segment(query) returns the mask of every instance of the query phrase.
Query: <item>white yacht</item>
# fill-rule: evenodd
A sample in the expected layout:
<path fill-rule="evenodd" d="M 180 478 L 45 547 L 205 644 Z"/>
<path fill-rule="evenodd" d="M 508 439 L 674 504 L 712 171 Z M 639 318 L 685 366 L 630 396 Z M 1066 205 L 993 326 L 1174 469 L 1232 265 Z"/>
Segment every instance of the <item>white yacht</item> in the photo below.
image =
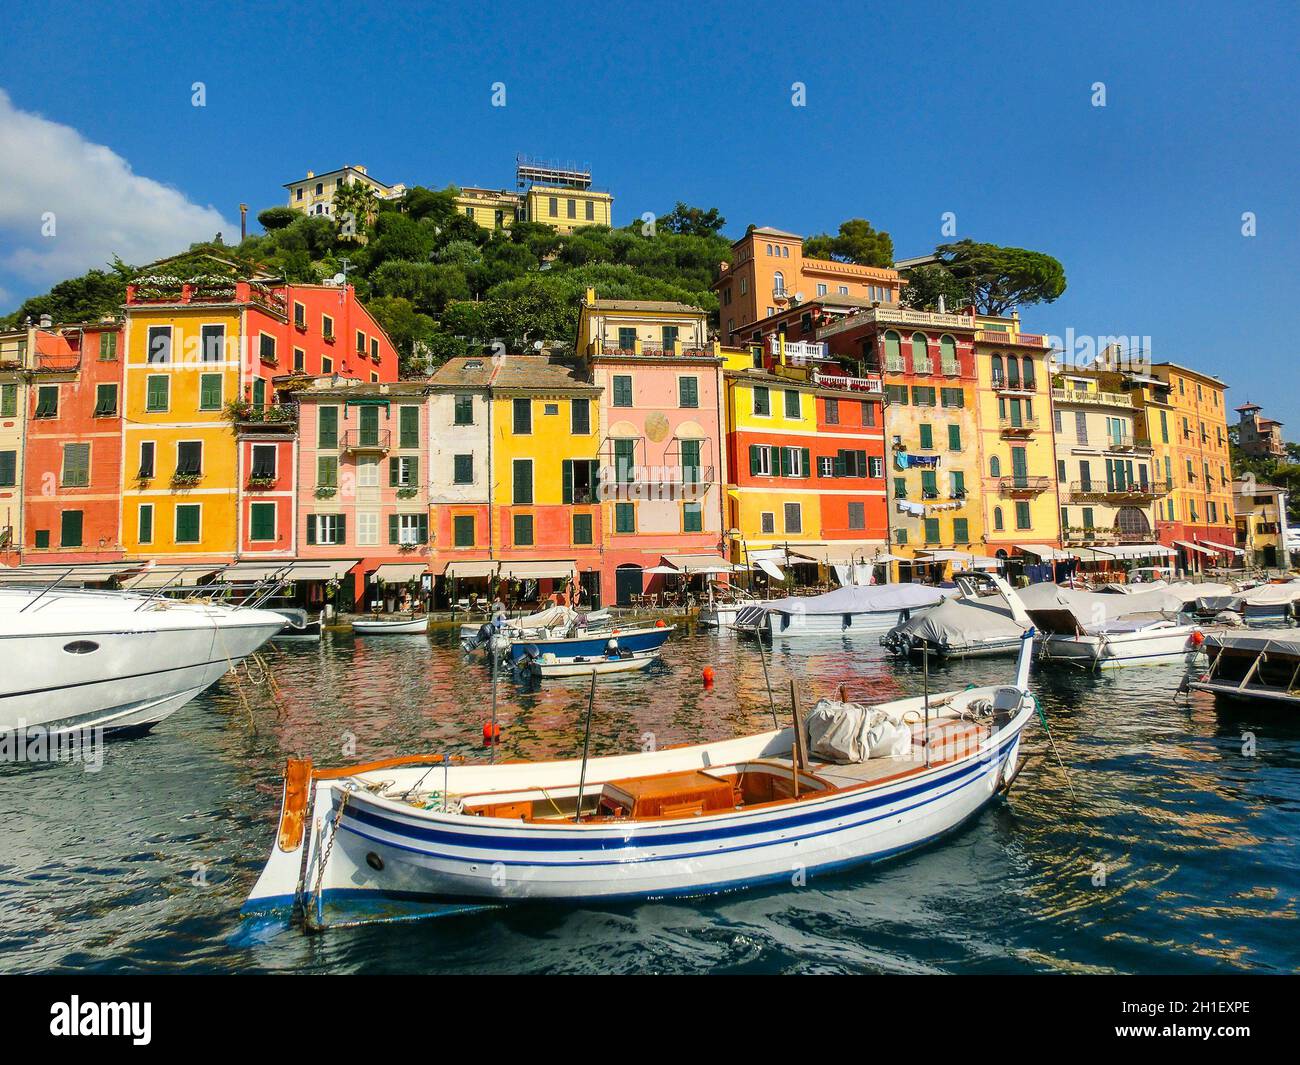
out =
<path fill-rule="evenodd" d="M 176 600 L 142 594 L 55 588 L 0 587 L 0 735 L 39 729 L 51 734 L 97 729 L 117 733 L 146 731 L 187 703 L 274 636 L 287 622 L 283 615 L 267 610 L 226 606 L 194 599 Z"/>

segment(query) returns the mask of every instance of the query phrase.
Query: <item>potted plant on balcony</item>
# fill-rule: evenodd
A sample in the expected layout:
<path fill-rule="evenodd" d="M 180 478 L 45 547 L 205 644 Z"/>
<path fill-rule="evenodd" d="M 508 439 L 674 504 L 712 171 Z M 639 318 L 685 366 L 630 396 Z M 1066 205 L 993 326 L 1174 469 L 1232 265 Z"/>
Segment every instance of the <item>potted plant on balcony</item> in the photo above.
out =
<path fill-rule="evenodd" d="M 225 417 L 229 420 L 236 422 L 245 422 L 253 420 L 254 409 L 252 403 L 247 400 L 233 399 L 226 403 L 224 410 Z"/>
<path fill-rule="evenodd" d="M 172 488 L 187 488 L 197 486 L 201 481 L 202 475 L 198 473 L 184 473 L 178 472 L 173 475 L 171 482 Z"/>
<path fill-rule="evenodd" d="M 337 495 L 338 490 L 337 486 L 325 485 L 318 485 L 314 493 L 315 497 L 321 499 L 332 498 Z"/>
<path fill-rule="evenodd" d="M 404 500 L 414 498 L 418 493 L 418 488 L 414 486 L 406 486 L 398 489 L 396 493 L 397 498 Z"/>
<path fill-rule="evenodd" d="M 269 489 L 275 487 L 276 482 L 276 478 L 272 476 L 258 475 L 248 477 L 247 486 L 250 489 Z"/>

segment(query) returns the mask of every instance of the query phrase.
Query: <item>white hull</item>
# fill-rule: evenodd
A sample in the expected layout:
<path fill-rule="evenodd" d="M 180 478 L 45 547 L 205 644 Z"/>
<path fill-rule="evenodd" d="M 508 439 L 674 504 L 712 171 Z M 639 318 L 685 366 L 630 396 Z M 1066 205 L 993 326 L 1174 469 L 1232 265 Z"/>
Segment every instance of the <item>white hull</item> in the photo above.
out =
<path fill-rule="evenodd" d="M 55 734 L 90 729 L 119 730 L 146 728 L 167 718 L 269 640 L 286 622 L 281 615 L 258 610 L 241 610 L 198 604 L 151 604 L 138 611 L 139 597 L 83 598 L 52 593 L 25 612 L 0 610 L 0 656 L 6 665 L 0 677 L 0 733 L 42 729 Z M 0 609 L 16 605 L 11 601 L 0 600 Z"/>
<path fill-rule="evenodd" d="M 365 621 L 357 620 L 352 623 L 353 633 L 360 635 L 410 635 L 428 633 L 428 620 L 423 618 L 419 619 L 396 621 Z"/>
<path fill-rule="evenodd" d="M 1058 661 L 1091 669 L 1191 661 L 1197 651 L 1190 641 L 1193 626 L 1178 626 L 1171 629 L 1100 636 L 1081 636 L 1047 635 L 1040 638 L 1041 657 L 1050 661 Z"/>
<path fill-rule="evenodd" d="M 789 615 L 774 613 L 767 613 L 764 630 L 774 637 L 785 639 L 802 637 L 876 635 L 885 633 L 920 611 L 903 612 L 891 611 L 848 614 L 812 615 Z"/>
<path fill-rule="evenodd" d="M 908 755 L 843 766 L 812 762 L 800 778 L 800 796 L 662 816 L 574 820 L 556 805 L 577 803 L 580 761 L 447 767 L 430 761 L 307 776 L 293 808 L 305 818 L 300 836 L 287 794 L 278 843 L 243 912 L 249 914 L 283 911 L 298 902 L 318 925 L 404 899 L 440 906 L 465 901 L 496 903 L 533 899 L 574 900 L 702 894 L 768 883 L 800 883 L 819 872 L 887 858 L 937 839 L 980 811 L 1014 775 L 1022 730 L 1035 713 L 1027 684 L 1029 647 L 1024 647 L 1015 684 L 931 695 L 936 740 L 930 764 L 916 739 Z M 586 765 L 582 795 L 584 810 L 632 781 L 679 773 L 733 782 L 761 777 L 790 784 L 793 730 L 788 728 L 731 740 L 637 754 L 592 758 Z M 923 700 L 916 698 L 886 704 L 881 708 L 922 736 Z M 990 700 L 1002 713 L 989 728 L 969 726 L 962 714 L 978 700 Z M 513 811 L 534 802 L 557 813 L 540 820 Z M 940 717 L 959 730 L 946 742 Z M 444 811 L 443 789 L 458 800 Z M 474 814 L 469 804 L 491 802 Z"/>
<path fill-rule="evenodd" d="M 662 657 L 659 651 L 610 658 L 561 660 L 554 662 L 536 661 L 520 667 L 522 673 L 530 669 L 535 670 L 543 679 L 636 671 L 644 670 Z"/>
<path fill-rule="evenodd" d="M 738 614 L 745 604 L 707 604 L 700 608 L 698 616 L 699 624 L 706 627 L 731 628 L 735 626 Z"/>

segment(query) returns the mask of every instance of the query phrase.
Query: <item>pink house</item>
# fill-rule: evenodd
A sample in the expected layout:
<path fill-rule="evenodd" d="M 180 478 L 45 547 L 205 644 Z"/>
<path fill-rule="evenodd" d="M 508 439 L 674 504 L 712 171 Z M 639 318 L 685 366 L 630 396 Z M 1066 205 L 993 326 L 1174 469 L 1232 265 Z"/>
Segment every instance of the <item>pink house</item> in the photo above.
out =
<path fill-rule="evenodd" d="M 296 393 L 299 424 L 297 466 L 297 556 L 302 559 L 331 559 L 351 562 L 340 586 L 338 604 L 345 609 L 353 602 L 360 609 L 380 600 L 393 609 L 408 588 L 416 590 L 428 568 L 429 528 L 427 386 L 422 380 L 379 384 L 322 379 Z"/>
<path fill-rule="evenodd" d="M 605 549 L 602 582 L 624 604 L 634 595 L 664 588 L 665 578 L 643 572 L 666 563 L 685 573 L 723 564 L 722 487 L 725 482 L 722 359 L 716 344 L 708 338 L 706 312 L 683 304 L 666 302 L 598 300 L 590 290 L 580 309 L 577 350 L 589 367 L 593 384 L 600 389 L 600 473 Z"/>

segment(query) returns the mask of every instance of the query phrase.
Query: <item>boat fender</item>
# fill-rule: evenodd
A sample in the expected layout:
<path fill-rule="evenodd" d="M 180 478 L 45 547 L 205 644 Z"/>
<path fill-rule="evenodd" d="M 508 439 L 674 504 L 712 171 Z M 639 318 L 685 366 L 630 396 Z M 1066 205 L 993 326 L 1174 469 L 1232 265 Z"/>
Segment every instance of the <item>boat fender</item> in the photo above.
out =
<path fill-rule="evenodd" d="M 606 650 L 608 654 L 617 654 L 619 650 L 619 644 L 617 639 L 612 638 L 606 642 Z"/>

